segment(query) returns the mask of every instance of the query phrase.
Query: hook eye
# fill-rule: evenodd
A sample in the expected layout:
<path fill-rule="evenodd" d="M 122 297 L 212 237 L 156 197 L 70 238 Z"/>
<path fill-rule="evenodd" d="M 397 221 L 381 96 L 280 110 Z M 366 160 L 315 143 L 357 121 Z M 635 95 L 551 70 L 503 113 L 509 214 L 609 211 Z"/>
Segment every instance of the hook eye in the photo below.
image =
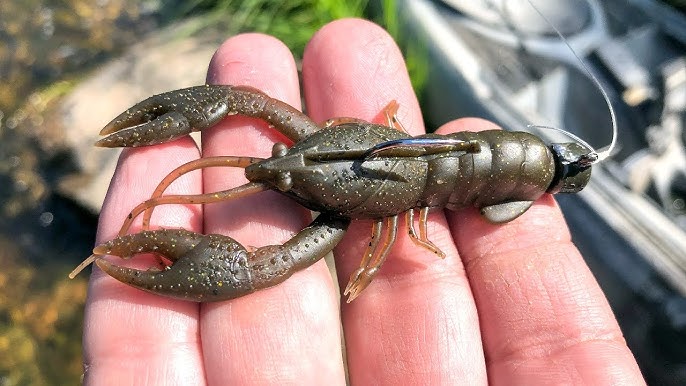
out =
<path fill-rule="evenodd" d="M 552 144 L 550 148 L 555 159 L 555 176 L 547 192 L 552 193 L 574 193 L 583 189 L 589 181 L 591 173 L 592 165 L 597 159 L 598 155 L 584 146 L 575 142 L 570 143 L 560 143 Z"/>
<path fill-rule="evenodd" d="M 569 143 L 556 143 L 551 145 L 551 148 L 557 157 L 560 163 L 567 165 L 575 164 L 581 167 L 587 167 L 598 161 L 598 154 L 590 149 L 576 142 Z"/>

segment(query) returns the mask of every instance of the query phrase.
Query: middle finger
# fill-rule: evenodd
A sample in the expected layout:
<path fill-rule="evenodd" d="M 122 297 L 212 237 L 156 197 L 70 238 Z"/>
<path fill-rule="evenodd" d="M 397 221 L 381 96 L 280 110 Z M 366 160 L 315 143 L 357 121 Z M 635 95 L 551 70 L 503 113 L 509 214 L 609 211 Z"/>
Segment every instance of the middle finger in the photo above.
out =
<path fill-rule="evenodd" d="M 487 382 L 476 310 L 468 282 L 442 213 L 438 212 L 429 216 L 429 238 L 448 255 L 444 260 L 410 242 L 402 220 L 399 228 L 398 239 L 385 264 L 369 287 L 354 302 L 341 306 L 351 384 L 425 384 L 434 383 L 457 384 L 481 384 Z M 394 98 L 400 105 L 399 118 L 406 129 L 416 135 L 423 131 L 421 112 L 411 87 L 402 57 L 391 37 L 376 25 L 362 20 L 342 20 L 330 24 L 317 33 L 306 49 L 303 65 L 303 72 L 308 110 L 316 122 L 341 115 L 371 120 Z M 368 221 L 356 221 L 336 250 L 336 260 L 340 282 L 344 286 L 350 274 L 358 264 L 365 246 L 370 241 L 371 227 Z"/>

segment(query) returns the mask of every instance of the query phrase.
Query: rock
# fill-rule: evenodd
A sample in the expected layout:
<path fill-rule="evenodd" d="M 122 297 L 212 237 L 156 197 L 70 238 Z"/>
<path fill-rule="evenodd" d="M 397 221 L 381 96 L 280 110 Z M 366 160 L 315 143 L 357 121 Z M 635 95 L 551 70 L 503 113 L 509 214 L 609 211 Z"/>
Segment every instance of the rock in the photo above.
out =
<path fill-rule="evenodd" d="M 99 212 L 117 161 L 120 151 L 93 147 L 93 143 L 99 138 L 98 133 L 103 126 L 120 113 L 136 103 L 154 94 L 166 91 L 204 83 L 208 64 L 214 52 L 226 36 L 208 27 L 189 36 L 178 37 L 178 31 L 187 30 L 191 24 L 187 23 L 173 25 L 141 41 L 121 56 L 107 63 L 76 87 L 63 101 L 58 111 L 58 118 L 65 131 L 66 144 L 73 149 L 74 159 L 83 174 L 69 176 L 60 181 L 58 190 L 94 212 Z"/>

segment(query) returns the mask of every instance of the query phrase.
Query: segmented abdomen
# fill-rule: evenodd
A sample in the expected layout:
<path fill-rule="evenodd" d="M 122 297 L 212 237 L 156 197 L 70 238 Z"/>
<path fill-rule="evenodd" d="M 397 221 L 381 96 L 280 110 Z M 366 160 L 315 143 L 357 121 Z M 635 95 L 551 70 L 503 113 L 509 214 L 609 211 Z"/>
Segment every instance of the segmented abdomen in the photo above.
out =
<path fill-rule="evenodd" d="M 427 189 L 428 206 L 442 206 L 455 210 L 471 206 L 482 207 L 512 201 L 532 201 L 538 198 L 548 189 L 554 176 L 555 166 L 553 156 L 545 143 L 540 138 L 528 133 L 494 130 L 478 132 L 461 132 L 450 134 L 449 137 L 468 141 L 478 140 L 482 148 L 478 153 L 466 154 L 457 158 L 441 158 L 430 161 Z"/>

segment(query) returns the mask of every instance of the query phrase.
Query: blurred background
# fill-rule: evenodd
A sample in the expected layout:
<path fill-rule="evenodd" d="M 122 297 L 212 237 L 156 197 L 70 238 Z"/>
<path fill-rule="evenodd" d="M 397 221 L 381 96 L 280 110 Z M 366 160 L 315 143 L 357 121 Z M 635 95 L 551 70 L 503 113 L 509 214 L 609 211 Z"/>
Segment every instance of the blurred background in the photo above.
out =
<path fill-rule="evenodd" d="M 217 46 L 231 34 L 248 31 L 268 32 L 284 41 L 299 59 L 311 35 L 327 21 L 354 15 L 374 20 L 390 32 L 402 48 L 429 128 L 464 115 L 490 118 L 510 129 L 526 129 L 527 124 L 551 125 L 573 131 L 599 148 L 610 141 L 609 113 L 588 75 L 557 35 L 526 1 L 392 0 L 205 1 L 151 0 L 29 0 L 21 2 L 0 2 L 0 284 L 0 386 L 77 384 L 81 376 L 81 333 L 87 274 L 70 281 L 66 275 L 93 247 L 98 212 L 119 153 L 92 147 L 100 128 L 119 112 L 152 94 L 205 82 L 206 65 Z M 619 116 L 620 144 L 613 159 L 595 170 L 592 184 L 582 195 L 559 198 L 575 239 L 608 297 L 648 382 L 657 385 L 686 384 L 686 177 L 684 130 L 686 103 L 686 1 L 631 1 L 534 1 L 554 26 L 559 28 L 608 91 Z"/>

